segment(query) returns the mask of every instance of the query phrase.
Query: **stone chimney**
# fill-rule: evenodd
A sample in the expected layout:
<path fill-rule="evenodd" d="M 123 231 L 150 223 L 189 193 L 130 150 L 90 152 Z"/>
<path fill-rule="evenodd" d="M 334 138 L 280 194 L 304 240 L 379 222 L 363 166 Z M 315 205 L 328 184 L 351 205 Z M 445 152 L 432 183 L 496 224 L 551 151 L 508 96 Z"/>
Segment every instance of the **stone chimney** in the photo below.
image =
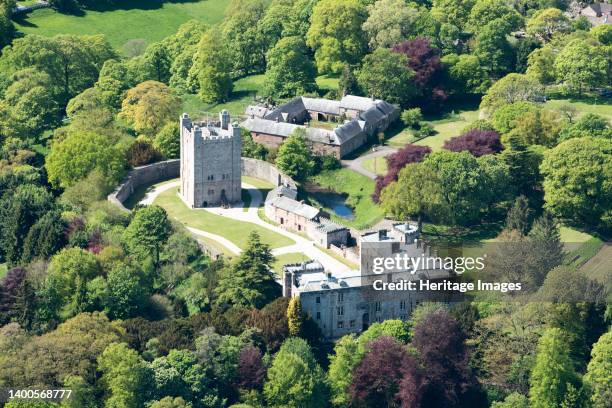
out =
<path fill-rule="evenodd" d="M 229 112 L 225 109 L 219 113 L 220 123 L 220 127 L 223 129 L 228 130 L 229 128 L 230 120 L 230 116 Z"/>
<path fill-rule="evenodd" d="M 283 297 L 291 297 L 292 295 L 293 274 L 289 271 L 284 271 L 283 290 Z"/>

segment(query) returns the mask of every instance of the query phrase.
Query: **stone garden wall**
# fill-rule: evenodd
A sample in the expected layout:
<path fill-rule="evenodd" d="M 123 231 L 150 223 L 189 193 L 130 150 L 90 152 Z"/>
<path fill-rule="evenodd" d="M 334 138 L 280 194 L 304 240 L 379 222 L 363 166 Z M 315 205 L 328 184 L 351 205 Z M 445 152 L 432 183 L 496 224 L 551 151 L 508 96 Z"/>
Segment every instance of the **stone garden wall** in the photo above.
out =
<path fill-rule="evenodd" d="M 174 159 L 133 168 L 119 186 L 108 196 L 108 200 L 122 208 L 126 209 L 123 204 L 140 186 L 180 177 L 180 159 Z M 242 157 L 241 160 L 241 174 L 244 176 L 249 176 L 268 181 L 276 186 L 281 184 L 297 190 L 297 185 L 291 178 L 282 173 L 274 166 L 267 162 L 255 159 Z"/>
<path fill-rule="evenodd" d="M 126 177 L 118 187 L 108 196 L 108 200 L 122 208 L 126 209 L 123 204 L 127 199 L 140 186 L 179 177 L 180 173 L 180 159 L 174 159 L 166 161 L 159 162 L 143 166 L 137 167 L 130 171 Z"/>
<path fill-rule="evenodd" d="M 297 190 L 297 185 L 293 179 L 279 171 L 275 166 L 268 162 L 256 159 L 242 157 L 241 161 L 242 163 L 241 174 L 244 176 L 249 176 L 268 181 L 269 182 L 276 186 L 284 185 L 292 189 Z"/>

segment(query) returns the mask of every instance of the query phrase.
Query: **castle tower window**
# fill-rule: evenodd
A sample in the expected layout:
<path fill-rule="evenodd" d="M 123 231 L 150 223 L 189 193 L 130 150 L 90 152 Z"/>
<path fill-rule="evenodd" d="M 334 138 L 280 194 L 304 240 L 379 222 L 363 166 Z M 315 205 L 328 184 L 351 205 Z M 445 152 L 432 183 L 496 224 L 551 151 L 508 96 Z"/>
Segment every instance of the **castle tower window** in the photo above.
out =
<path fill-rule="evenodd" d="M 344 293 L 338 293 L 338 300 L 339 302 L 343 302 L 344 298 Z"/>
<path fill-rule="evenodd" d="M 343 321 L 338 321 L 337 326 L 338 329 L 342 329 L 344 326 Z"/>
<path fill-rule="evenodd" d="M 375 304 L 375 310 L 376 312 L 380 312 L 381 310 L 381 303 L 380 301 L 376 301 Z"/>
<path fill-rule="evenodd" d="M 337 313 L 339 316 L 343 316 L 344 314 L 344 307 L 342 306 L 338 307 L 337 308 Z"/>
<path fill-rule="evenodd" d="M 318 304 L 322 303 L 320 302 L 320 298 L 318 295 L 316 298 L 316 303 Z"/>
<path fill-rule="evenodd" d="M 319 320 L 320 320 L 321 316 L 320 312 L 316 312 L 316 319 Z"/>

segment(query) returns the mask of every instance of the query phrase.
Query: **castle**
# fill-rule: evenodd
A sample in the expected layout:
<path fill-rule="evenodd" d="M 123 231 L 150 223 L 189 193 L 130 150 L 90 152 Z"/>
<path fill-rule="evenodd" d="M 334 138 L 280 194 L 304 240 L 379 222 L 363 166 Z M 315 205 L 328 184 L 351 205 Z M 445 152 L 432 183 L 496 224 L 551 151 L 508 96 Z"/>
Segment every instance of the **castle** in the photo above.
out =
<path fill-rule="evenodd" d="M 219 122 L 194 123 L 186 112 L 180 117 L 180 197 L 189 207 L 194 208 L 211 206 L 228 205 L 241 200 L 241 130 L 237 123 L 230 124 L 230 114 L 226 109 L 219 113 Z"/>

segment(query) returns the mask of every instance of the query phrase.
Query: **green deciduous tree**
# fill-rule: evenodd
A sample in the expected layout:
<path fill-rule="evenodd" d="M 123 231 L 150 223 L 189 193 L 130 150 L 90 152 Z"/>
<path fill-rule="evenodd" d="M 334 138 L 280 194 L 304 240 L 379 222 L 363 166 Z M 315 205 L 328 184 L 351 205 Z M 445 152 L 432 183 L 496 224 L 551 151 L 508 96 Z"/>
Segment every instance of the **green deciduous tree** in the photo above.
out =
<path fill-rule="evenodd" d="M 98 359 L 98 368 L 102 373 L 101 379 L 109 393 L 109 395 L 105 402 L 105 407 L 112 408 L 116 407 L 135 408 L 142 406 L 143 402 L 147 400 L 147 396 L 149 389 L 149 381 L 151 377 L 151 371 L 144 360 L 139 356 L 137 352 L 131 349 L 124 343 L 113 343 L 107 347 Z"/>
<path fill-rule="evenodd" d="M 511 73 L 502 78 L 493 84 L 486 93 L 482 100 L 480 107 L 485 110 L 490 114 L 504 105 L 522 101 L 530 101 L 535 102 L 541 99 L 543 92 L 539 83 L 534 79 L 526 75 Z"/>
<path fill-rule="evenodd" d="M 513 129 L 501 139 L 505 144 L 508 137 L 513 137 L 521 143 L 527 146 L 536 144 L 548 147 L 554 147 L 557 143 L 561 131 L 567 124 L 558 112 L 540 109 L 527 112 L 512 121 Z"/>
<path fill-rule="evenodd" d="M 517 30 L 522 24 L 522 18 L 518 12 L 509 4 L 502 0 L 477 0 L 470 11 L 468 25 L 472 32 L 478 33 L 490 23 L 496 20 L 498 20 L 509 27 L 508 30 Z"/>
<path fill-rule="evenodd" d="M 475 0 L 432 0 L 432 14 L 442 22 L 451 24 L 461 29 L 466 25 L 471 11 L 475 3 Z"/>
<path fill-rule="evenodd" d="M 170 72 L 171 58 L 167 49 L 163 43 L 154 43 L 147 47 L 143 56 L 145 64 L 149 72 L 148 76 L 158 82 L 168 83 L 170 78 Z"/>
<path fill-rule="evenodd" d="M 545 153 L 541 168 L 544 177 L 545 207 L 556 216 L 594 227 L 606 228 L 612 226 L 612 182 L 612 141 L 607 139 L 586 137 L 578 139 L 573 139 L 563 142 L 553 149 Z"/>
<path fill-rule="evenodd" d="M 461 55 L 449 55 L 442 58 L 442 62 L 447 68 L 452 88 L 459 94 L 484 94 L 489 87 L 491 82 L 488 73 L 484 66 L 475 55 L 463 54 Z"/>
<path fill-rule="evenodd" d="M 206 102 L 222 102 L 228 99 L 233 87 L 232 80 L 230 74 L 232 63 L 226 42 L 221 38 L 221 33 L 216 29 L 209 29 L 202 37 L 198 45 L 193 64 L 189 74 L 195 80 L 200 98 Z"/>
<path fill-rule="evenodd" d="M 508 104 L 502 106 L 493 113 L 491 121 L 495 129 L 502 134 L 508 133 L 516 127 L 516 122 L 522 118 L 527 114 L 537 111 L 538 107 L 534 103 L 522 101 Z"/>
<path fill-rule="evenodd" d="M 419 16 L 418 10 L 413 2 L 411 5 L 402 0 L 378 0 L 367 7 L 368 13 L 368 17 L 362 27 L 367 35 L 370 48 L 375 49 L 380 47 L 385 48 L 389 48 L 407 39 L 413 30 L 413 26 Z"/>
<path fill-rule="evenodd" d="M 327 389 L 323 371 L 317 363 L 308 345 L 302 338 L 290 338 L 284 342 L 282 347 L 273 359 L 264 388 L 264 393 L 269 404 L 274 407 L 291 406 L 296 406 L 307 408 L 323 407 L 327 399 Z"/>
<path fill-rule="evenodd" d="M 599 340 L 593 346 L 591 353 L 592 358 L 588 365 L 586 374 L 584 380 L 590 393 L 590 398 L 593 408 L 605 408 L 608 403 L 612 400 L 612 342 L 612 333 L 610 331 L 601 336 Z"/>
<path fill-rule="evenodd" d="M 546 331 L 539 341 L 536 362 L 532 372 L 530 382 L 531 386 L 529 394 L 530 396 L 530 406 L 534 408 L 546 408 L 560 406 L 563 402 L 570 386 L 578 388 L 578 379 L 576 374 L 573 369 L 573 365 L 569 355 L 569 349 L 564 337 L 563 333 L 560 329 L 554 328 Z"/>
<path fill-rule="evenodd" d="M 55 292 L 62 305 L 66 305 L 68 314 L 75 315 L 86 310 L 86 283 L 98 275 L 100 271 L 99 265 L 94 255 L 80 248 L 73 248 L 65 249 L 53 256 L 49 265 L 46 286 L 52 288 Z"/>
<path fill-rule="evenodd" d="M 549 42 L 555 33 L 561 32 L 559 33 L 569 32 L 571 29 L 570 21 L 568 17 L 566 17 L 562 11 L 556 8 L 545 8 L 547 9 L 538 10 L 527 22 L 526 29 L 527 33 L 536 37 L 544 42 Z"/>
<path fill-rule="evenodd" d="M 295 130 L 283 143 L 280 147 L 276 159 L 276 164 L 280 170 L 296 180 L 305 180 L 313 171 L 315 164 L 312 152 L 307 144 L 305 137 L 305 130 L 300 128 Z"/>
<path fill-rule="evenodd" d="M 559 53 L 555 61 L 554 66 L 557 78 L 568 85 L 571 89 L 577 91 L 580 95 L 584 89 L 589 89 L 606 83 L 607 79 L 610 75 L 611 71 L 609 52 L 605 47 L 593 45 L 584 40 L 576 39 L 569 42 Z"/>
<path fill-rule="evenodd" d="M 154 205 L 138 209 L 133 218 L 123 234 L 123 240 L 130 251 L 140 257 L 151 257 L 157 266 L 158 265 L 160 252 L 162 247 L 170 235 L 171 227 L 166 211 L 158 206 Z"/>
<path fill-rule="evenodd" d="M 94 131 L 81 131 L 75 129 L 68 132 L 65 137 L 53 143 L 49 154 L 46 158 L 45 167 L 48 173 L 49 180 L 53 186 L 65 188 L 73 185 L 94 170 L 98 171 L 103 174 L 105 179 L 111 182 L 117 182 L 122 175 L 124 167 L 124 148 L 116 143 L 115 139 Z"/>
<path fill-rule="evenodd" d="M 412 81 L 415 73 L 408 66 L 408 58 L 404 55 L 384 48 L 380 48 L 364 58 L 363 64 L 357 75 L 358 82 L 363 91 L 369 95 L 386 100 L 391 103 L 406 105 L 417 92 L 417 90 Z"/>
<path fill-rule="evenodd" d="M 361 28 L 367 17 L 367 11 L 363 3 L 358 0 L 322 0 L 314 7 L 311 19 L 311 24 L 306 37 L 308 46 L 315 50 L 315 58 L 318 70 L 322 73 L 340 73 L 345 64 L 354 64 L 359 62 L 366 49 L 366 42 L 362 33 Z"/>
<path fill-rule="evenodd" d="M 168 122 L 156 135 L 153 142 L 155 148 L 167 159 L 172 159 L 179 158 L 180 152 L 180 133 L 179 128 L 176 122 Z"/>
<path fill-rule="evenodd" d="M 249 0 L 233 4 L 228 7 L 222 26 L 223 35 L 229 47 L 232 66 L 232 71 L 239 75 L 243 75 L 255 72 L 261 72 L 265 69 L 266 59 L 265 53 L 267 49 L 266 38 L 261 34 L 257 23 L 264 17 L 267 4 L 261 0 Z"/>
<path fill-rule="evenodd" d="M 267 54 L 267 63 L 265 81 L 264 93 L 276 98 L 292 97 L 301 94 L 313 92 L 316 88 L 315 78 L 316 74 L 316 69 L 308 54 L 306 45 L 302 39 L 298 37 L 285 37 L 278 41 L 274 47 Z"/>
<path fill-rule="evenodd" d="M 346 335 L 336 342 L 334 349 L 334 353 L 329 356 L 330 362 L 327 375 L 331 393 L 331 403 L 337 407 L 345 407 L 348 405 L 349 397 L 347 392 L 352 380 L 352 372 L 357 363 L 361 360 L 363 353 L 358 353 L 358 344 L 354 335 Z"/>
<path fill-rule="evenodd" d="M 126 95 L 123 101 L 120 116 L 128 121 L 134 128 L 138 132 L 153 136 L 167 123 L 175 120 L 179 113 L 180 107 L 180 100 L 167 85 L 154 81 L 146 81 L 127 91 Z"/>

